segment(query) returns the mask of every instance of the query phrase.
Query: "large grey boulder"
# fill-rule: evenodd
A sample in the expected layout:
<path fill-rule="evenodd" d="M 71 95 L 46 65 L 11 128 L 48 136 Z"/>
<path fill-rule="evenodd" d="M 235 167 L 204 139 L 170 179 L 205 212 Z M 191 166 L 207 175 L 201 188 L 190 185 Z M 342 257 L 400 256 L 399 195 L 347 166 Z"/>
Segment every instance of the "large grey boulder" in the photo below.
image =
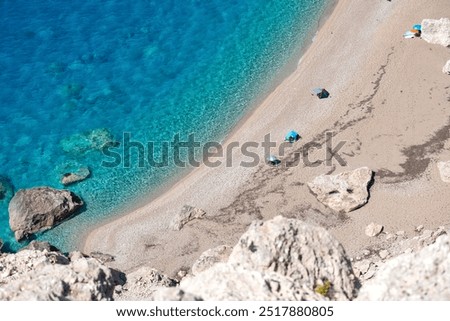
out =
<path fill-rule="evenodd" d="M 36 188 L 19 190 L 10 201 L 9 208 L 9 221 L 11 229 L 15 232 L 15 239 L 20 240 L 36 232 L 48 229 L 74 214 L 83 204 L 83 201 L 75 194 L 67 190 L 59 190 L 47 187 L 40 187 Z"/>
<path fill-rule="evenodd" d="M 424 19 L 421 24 L 421 37 L 426 41 L 433 44 L 438 44 L 446 47 L 450 46 L 450 18 L 442 18 L 438 20 L 434 19 Z"/>
<path fill-rule="evenodd" d="M 179 213 L 173 217 L 172 221 L 170 223 L 170 229 L 175 230 L 181 230 L 185 224 L 186 224 L 192 220 L 202 218 L 206 213 L 204 210 L 194 207 L 187 205 L 185 205 Z"/>
<path fill-rule="evenodd" d="M 208 300 L 346 300 L 354 298 L 355 286 L 355 280 L 351 265 L 342 247 L 325 229 L 306 224 L 299 220 L 284 218 L 280 216 L 265 222 L 257 221 L 253 222 L 234 248 L 227 263 L 219 262 L 193 276 L 188 276 L 181 281 L 179 291 L 165 290 L 158 294 L 157 298 L 167 300 L 179 300 L 182 292 L 192 297 Z"/>
<path fill-rule="evenodd" d="M 450 300 L 450 237 L 447 235 L 443 235 L 438 238 L 434 244 L 424 248 L 417 253 L 403 254 L 388 261 L 383 265 L 372 279 L 363 285 L 359 294 L 358 300 Z"/>
<path fill-rule="evenodd" d="M 247 231 L 240 239 L 231 254 L 228 262 L 246 269 L 264 272 L 274 272 L 291 279 L 298 288 L 305 287 L 309 289 L 313 289 L 326 282 L 330 282 L 332 286 L 331 298 L 341 300 L 352 299 L 354 290 L 354 279 L 352 267 L 341 244 L 323 228 L 306 224 L 299 220 L 283 218 L 282 216 L 278 216 L 273 219 L 265 222 L 257 221 L 252 223 Z"/>
<path fill-rule="evenodd" d="M 368 186 L 372 179 L 373 173 L 368 167 L 364 167 L 341 173 L 337 175 L 320 175 L 311 182 L 307 184 L 312 193 L 315 194 L 318 200 L 325 205 L 338 212 L 349 212 L 359 208 L 367 203 L 369 195 Z"/>
<path fill-rule="evenodd" d="M 112 300 L 115 283 L 111 270 L 95 259 L 85 257 L 78 252 L 72 253 L 69 258 L 57 252 L 24 250 L 14 254 L 1 254 L 0 259 L 0 300 L 106 300 Z"/>
<path fill-rule="evenodd" d="M 440 162 L 438 162 L 437 165 L 442 181 L 446 183 L 450 183 L 450 161 L 445 161 L 447 162 L 442 161 Z"/>

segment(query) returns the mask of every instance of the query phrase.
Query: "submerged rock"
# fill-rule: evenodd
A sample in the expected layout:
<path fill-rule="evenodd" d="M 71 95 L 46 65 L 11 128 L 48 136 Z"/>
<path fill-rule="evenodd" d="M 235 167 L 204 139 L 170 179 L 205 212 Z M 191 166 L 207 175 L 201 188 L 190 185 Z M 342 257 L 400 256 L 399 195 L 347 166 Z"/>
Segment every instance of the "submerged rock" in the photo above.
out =
<path fill-rule="evenodd" d="M 14 193 L 14 188 L 12 184 L 8 178 L 0 175 L 0 202 L 5 201 L 6 201 L 12 197 Z"/>
<path fill-rule="evenodd" d="M 62 140 L 61 141 L 61 145 L 64 151 L 68 153 L 83 154 L 89 151 L 96 150 L 100 151 L 105 145 L 110 144 L 113 146 L 117 145 L 112 134 L 106 128 L 97 129 L 79 134 L 75 134 Z"/>
<path fill-rule="evenodd" d="M 424 248 L 416 253 L 404 254 L 389 260 L 383 265 L 372 279 L 363 285 L 357 300 L 416 300 L 420 301 L 425 300 L 450 300 L 450 265 L 450 238 L 447 234 L 439 237 L 434 244 Z"/>
<path fill-rule="evenodd" d="M 181 230 L 185 224 L 186 224 L 192 220 L 202 218 L 206 213 L 204 210 L 187 205 L 185 205 L 180 212 L 180 213 L 173 217 L 173 218 L 170 224 L 170 228 L 174 230 Z"/>
<path fill-rule="evenodd" d="M 59 190 L 48 187 L 39 187 L 37 188 L 19 190 L 12 199 L 9 205 L 9 221 L 11 229 L 15 232 L 15 239 L 20 240 L 35 232 L 48 229 L 74 214 L 79 208 L 83 206 L 83 201 L 75 194 L 67 190 Z"/>
<path fill-rule="evenodd" d="M 443 73 L 449 75 L 450 75 L 450 60 L 448 60 L 444 66 L 442 70 Z"/>
<path fill-rule="evenodd" d="M 450 161 L 445 161 L 447 162 L 440 161 L 442 162 L 438 162 L 437 166 L 440 174 L 440 176 L 443 182 L 448 183 L 450 183 Z"/>
<path fill-rule="evenodd" d="M 438 20 L 434 19 L 424 19 L 421 24 L 421 37 L 426 41 L 433 44 L 438 44 L 446 47 L 450 46 L 450 18 L 442 18 Z"/>
<path fill-rule="evenodd" d="M 313 194 L 314 193 L 319 201 L 325 205 L 338 212 L 349 212 L 359 208 L 367 203 L 369 195 L 368 186 L 372 179 L 373 173 L 368 167 L 363 167 L 355 170 L 341 173 L 337 175 L 320 175 L 307 185 Z"/>
<path fill-rule="evenodd" d="M 112 300 L 115 283 L 111 270 L 94 259 L 85 257 L 79 253 L 71 253 L 70 259 L 57 252 L 29 250 L 24 250 L 14 254 L 4 254 L 0 256 L 0 296 L 0 300 L 106 300 Z"/>
<path fill-rule="evenodd" d="M 81 168 L 77 171 L 73 173 L 65 173 L 61 179 L 61 183 L 64 185 L 69 185 L 77 182 L 82 181 L 89 177 L 91 173 L 89 169 L 90 168 L 84 167 L 86 168 Z"/>

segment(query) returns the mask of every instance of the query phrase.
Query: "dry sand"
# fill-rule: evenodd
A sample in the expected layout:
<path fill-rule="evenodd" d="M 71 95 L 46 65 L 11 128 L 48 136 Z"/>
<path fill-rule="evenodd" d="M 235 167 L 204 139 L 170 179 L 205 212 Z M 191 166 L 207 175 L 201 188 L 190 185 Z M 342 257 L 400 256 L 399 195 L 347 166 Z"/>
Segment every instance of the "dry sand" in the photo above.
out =
<path fill-rule="evenodd" d="M 441 73 L 442 67 L 449 58 L 449 49 L 438 45 L 431 45 L 420 39 L 403 39 L 402 34 L 414 24 L 425 18 L 439 18 L 450 15 L 450 4 L 449 0 L 385 1 L 340 0 L 292 74 L 283 81 L 251 115 L 227 138 L 227 142 L 261 141 L 268 132 L 280 144 L 288 130 L 297 129 L 303 138 L 289 149 L 289 153 L 300 150 L 305 143 L 313 141 L 323 144 L 327 130 L 334 132 L 333 142 L 347 141 L 340 153 L 348 164 L 342 167 L 335 160 L 331 166 L 306 167 L 302 164 L 289 168 L 282 166 L 274 168 L 261 164 L 250 169 L 238 166 L 243 157 L 238 149 L 233 152 L 233 167 L 209 168 L 205 166 L 196 169 L 161 196 L 135 211 L 95 228 L 85 239 L 83 250 L 88 253 L 95 250 L 116 256 L 115 267 L 128 271 L 145 264 L 171 274 L 190 266 L 203 251 L 221 244 L 234 245 L 252 220 L 259 219 L 265 220 L 280 214 L 290 217 L 295 217 L 327 227 L 343 244 L 351 256 L 366 248 L 383 247 L 384 237 L 368 238 L 364 233 L 364 227 L 372 221 L 384 225 L 387 232 L 403 230 L 412 235 L 415 226 L 422 224 L 428 229 L 450 224 L 450 185 L 441 182 L 435 163 L 439 160 L 450 160 L 450 77 Z M 346 215 L 337 215 L 319 203 L 304 184 L 322 173 L 339 172 L 367 165 L 376 172 L 375 182 L 371 189 L 371 196 L 368 205 Z M 180 231 L 168 230 L 168 224 L 185 203 L 207 211 L 206 217 L 189 223 Z M 331 93 L 331 98 L 320 100 L 310 95 L 310 89 L 319 85 L 325 86 Z M 323 149 L 310 152 L 312 159 L 324 158 Z"/>

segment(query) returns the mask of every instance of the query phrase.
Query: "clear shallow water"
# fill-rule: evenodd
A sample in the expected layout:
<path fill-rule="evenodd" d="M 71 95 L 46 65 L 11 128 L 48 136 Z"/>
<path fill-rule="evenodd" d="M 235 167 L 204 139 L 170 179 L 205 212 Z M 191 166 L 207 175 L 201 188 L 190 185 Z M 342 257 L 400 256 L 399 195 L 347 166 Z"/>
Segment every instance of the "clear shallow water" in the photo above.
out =
<path fill-rule="evenodd" d="M 68 188 L 83 198 L 87 205 L 82 213 L 51 230 L 38 235 L 39 239 L 48 240 L 64 250 L 72 249 L 79 235 L 99 220 L 112 217 L 125 207 L 129 207 L 159 188 L 180 170 L 172 166 L 161 168 L 148 167 L 140 168 L 133 162 L 131 168 L 107 168 L 100 166 L 102 160 L 108 160 L 101 152 L 93 150 L 85 153 L 67 152 L 61 141 L 73 135 L 104 127 L 119 141 L 125 131 L 131 133 L 133 140 L 158 142 L 171 139 L 176 132 L 185 135 L 193 132 L 202 141 L 222 139 L 236 124 L 256 99 L 266 92 L 290 57 L 298 55 L 308 35 L 315 28 L 328 0 L 294 0 L 128 1 L 124 0 L 86 1 L 40 0 L 0 0 L 0 176 L 8 179 L 15 189 L 44 186 L 63 188 L 60 179 L 63 173 L 86 165 L 93 171 L 90 178 Z M 23 245 L 15 242 L 8 223 L 8 194 L 0 203 L 0 236 L 13 251 Z"/>

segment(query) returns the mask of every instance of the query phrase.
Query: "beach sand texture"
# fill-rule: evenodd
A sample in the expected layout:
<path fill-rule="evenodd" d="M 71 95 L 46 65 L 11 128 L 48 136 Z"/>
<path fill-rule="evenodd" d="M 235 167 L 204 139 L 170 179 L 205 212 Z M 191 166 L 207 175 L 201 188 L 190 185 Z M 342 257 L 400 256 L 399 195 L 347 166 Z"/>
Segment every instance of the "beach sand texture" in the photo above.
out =
<path fill-rule="evenodd" d="M 307 167 L 300 165 L 289 168 L 282 166 L 274 168 L 261 164 L 253 169 L 237 166 L 243 157 L 238 150 L 233 150 L 233 167 L 197 168 L 159 197 L 139 209 L 96 227 L 89 232 L 82 245 L 83 252 L 99 251 L 114 255 L 117 259 L 111 265 L 130 272 L 143 264 L 173 275 L 182 268 L 189 268 L 204 250 L 223 244 L 233 245 L 254 219 L 266 220 L 277 215 L 301 219 L 327 227 L 338 239 L 351 256 L 366 248 L 383 247 L 384 237 L 368 238 L 363 231 L 370 222 L 382 224 L 387 232 L 405 231 L 411 236 L 415 227 L 421 224 L 430 229 L 441 225 L 450 226 L 450 184 L 441 181 L 436 164 L 439 160 L 450 160 L 450 78 L 441 71 L 450 54 L 449 49 L 417 39 L 403 39 L 401 35 L 414 24 L 425 18 L 439 18 L 450 15 L 449 0 L 385 1 L 339 0 L 296 68 L 242 123 L 225 141 L 243 143 L 249 141 L 261 142 L 267 133 L 280 144 L 288 130 L 296 129 L 302 137 L 288 152 L 299 151 L 308 141 L 324 142 L 326 132 L 334 132 L 333 142 L 347 141 L 340 153 L 347 163 L 345 167 L 334 161 L 332 166 Z M 320 174 L 350 170 L 366 165 L 377 173 L 368 204 L 348 214 L 336 214 L 318 202 L 305 184 Z M 204 218 L 190 222 L 179 231 L 169 230 L 169 223 L 185 204 L 204 209 L 207 213 Z M 310 89 L 323 85 L 331 94 L 330 98 L 320 100 L 310 94 Z M 323 149 L 309 152 L 312 160 L 324 158 Z"/>

